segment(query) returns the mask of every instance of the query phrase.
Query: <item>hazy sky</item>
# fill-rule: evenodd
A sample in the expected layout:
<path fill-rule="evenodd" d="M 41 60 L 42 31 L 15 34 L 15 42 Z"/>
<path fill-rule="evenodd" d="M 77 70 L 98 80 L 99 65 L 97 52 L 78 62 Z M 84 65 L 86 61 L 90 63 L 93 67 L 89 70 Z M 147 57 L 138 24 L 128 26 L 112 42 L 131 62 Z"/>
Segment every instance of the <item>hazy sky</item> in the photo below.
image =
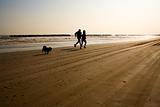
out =
<path fill-rule="evenodd" d="M 160 33 L 160 0 L 0 0 L 0 34 L 39 34 L 62 33 L 67 33 L 71 34 L 75 32 L 78 28 L 86 29 L 88 33 L 102 33 L 113 34 L 117 33 L 138 34 L 143 34 Z"/>

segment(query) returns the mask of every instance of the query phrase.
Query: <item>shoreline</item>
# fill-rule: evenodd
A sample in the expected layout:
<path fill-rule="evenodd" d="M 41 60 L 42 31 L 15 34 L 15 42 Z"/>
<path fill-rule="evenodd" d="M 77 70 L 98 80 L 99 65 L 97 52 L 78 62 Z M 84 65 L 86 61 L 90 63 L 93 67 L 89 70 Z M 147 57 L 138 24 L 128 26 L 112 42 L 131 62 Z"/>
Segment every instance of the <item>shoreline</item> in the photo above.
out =
<path fill-rule="evenodd" d="M 74 42 L 73 40 L 69 42 L 70 41 L 63 42 L 62 43 L 61 45 L 58 43 L 61 43 L 61 42 L 57 42 L 58 44 L 56 45 L 55 46 L 56 42 L 52 42 L 40 43 L 25 43 L 19 44 L 19 43 L 11 45 L 12 47 L 10 47 L 6 46 L 9 48 L 0 48 L 0 53 L 5 53 L 16 52 L 31 51 L 37 50 L 41 50 L 44 45 L 46 45 L 52 47 L 53 49 L 58 48 L 72 47 L 71 43 L 72 44 L 74 44 L 74 43 L 76 40 L 76 38 Z M 148 40 L 131 41 L 126 41 L 122 42 L 124 41 L 115 42 L 117 41 L 113 42 L 99 43 L 100 41 L 96 43 L 91 43 L 87 44 L 88 46 L 91 45 L 96 45 L 94 46 L 98 45 L 117 44 L 121 44 L 125 43 L 123 44 L 132 43 L 138 43 L 142 42 L 151 41 L 159 39 L 159 37 L 155 38 L 152 38 Z M 39 45 L 41 46 L 33 47 L 34 45 L 32 44 L 38 45 Z M 32 45 L 30 46 L 29 46 L 30 44 Z M 17 44 L 18 47 L 16 47 Z M 2 44 L 1 47 L 3 46 Z M 53 45 L 54 43 L 54 47 Z M 16 46 L 14 47 L 12 46 Z"/>

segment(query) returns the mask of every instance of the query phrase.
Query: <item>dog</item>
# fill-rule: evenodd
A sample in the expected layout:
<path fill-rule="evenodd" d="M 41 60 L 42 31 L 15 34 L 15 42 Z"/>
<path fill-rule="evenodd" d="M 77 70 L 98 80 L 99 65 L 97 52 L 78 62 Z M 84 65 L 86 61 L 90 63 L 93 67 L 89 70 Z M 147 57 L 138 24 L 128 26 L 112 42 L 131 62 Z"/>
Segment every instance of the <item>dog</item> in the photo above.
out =
<path fill-rule="evenodd" d="M 42 53 L 45 52 L 45 54 L 50 54 L 48 53 L 53 50 L 52 49 L 51 47 L 43 46 L 42 51 Z"/>

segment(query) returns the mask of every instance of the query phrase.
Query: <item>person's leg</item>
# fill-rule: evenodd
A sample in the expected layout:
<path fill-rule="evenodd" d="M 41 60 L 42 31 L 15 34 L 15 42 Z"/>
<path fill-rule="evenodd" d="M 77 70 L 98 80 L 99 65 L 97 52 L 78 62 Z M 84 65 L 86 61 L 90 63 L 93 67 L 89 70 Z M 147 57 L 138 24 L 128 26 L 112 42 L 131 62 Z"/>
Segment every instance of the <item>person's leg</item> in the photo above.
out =
<path fill-rule="evenodd" d="M 81 45 L 82 47 L 83 45 L 83 39 Z"/>
<path fill-rule="evenodd" d="M 81 50 L 82 44 L 82 39 L 79 39 L 80 48 Z"/>
<path fill-rule="evenodd" d="M 76 47 L 76 46 L 79 42 L 79 38 L 78 41 L 77 40 L 76 44 L 74 44 L 74 47 Z"/>
<path fill-rule="evenodd" d="M 84 43 L 84 48 L 86 48 L 87 41 L 85 40 L 84 39 L 85 45 Z"/>
<path fill-rule="evenodd" d="M 76 46 L 79 42 L 78 40 L 76 43 Z"/>
<path fill-rule="evenodd" d="M 79 38 L 76 44 L 80 43 L 80 39 Z"/>

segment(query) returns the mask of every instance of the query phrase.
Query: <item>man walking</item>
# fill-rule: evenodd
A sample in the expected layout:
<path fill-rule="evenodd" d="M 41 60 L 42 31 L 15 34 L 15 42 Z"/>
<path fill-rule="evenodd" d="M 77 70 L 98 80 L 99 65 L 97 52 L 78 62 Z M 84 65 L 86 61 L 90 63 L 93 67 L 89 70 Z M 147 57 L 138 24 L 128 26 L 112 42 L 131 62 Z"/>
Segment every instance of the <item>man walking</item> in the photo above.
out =
<path fill-rule="evenodd" d="M 75 34 L 75 38 L 76 36 L 78 40 L 76 43 L 75 45 L 74 43 L 74 47 L 76 47 L 76 46 L 79 42 L 80 46 L 80 50 L 82 46 L 81 41 L 82 33 L 80 28 Z"/>

